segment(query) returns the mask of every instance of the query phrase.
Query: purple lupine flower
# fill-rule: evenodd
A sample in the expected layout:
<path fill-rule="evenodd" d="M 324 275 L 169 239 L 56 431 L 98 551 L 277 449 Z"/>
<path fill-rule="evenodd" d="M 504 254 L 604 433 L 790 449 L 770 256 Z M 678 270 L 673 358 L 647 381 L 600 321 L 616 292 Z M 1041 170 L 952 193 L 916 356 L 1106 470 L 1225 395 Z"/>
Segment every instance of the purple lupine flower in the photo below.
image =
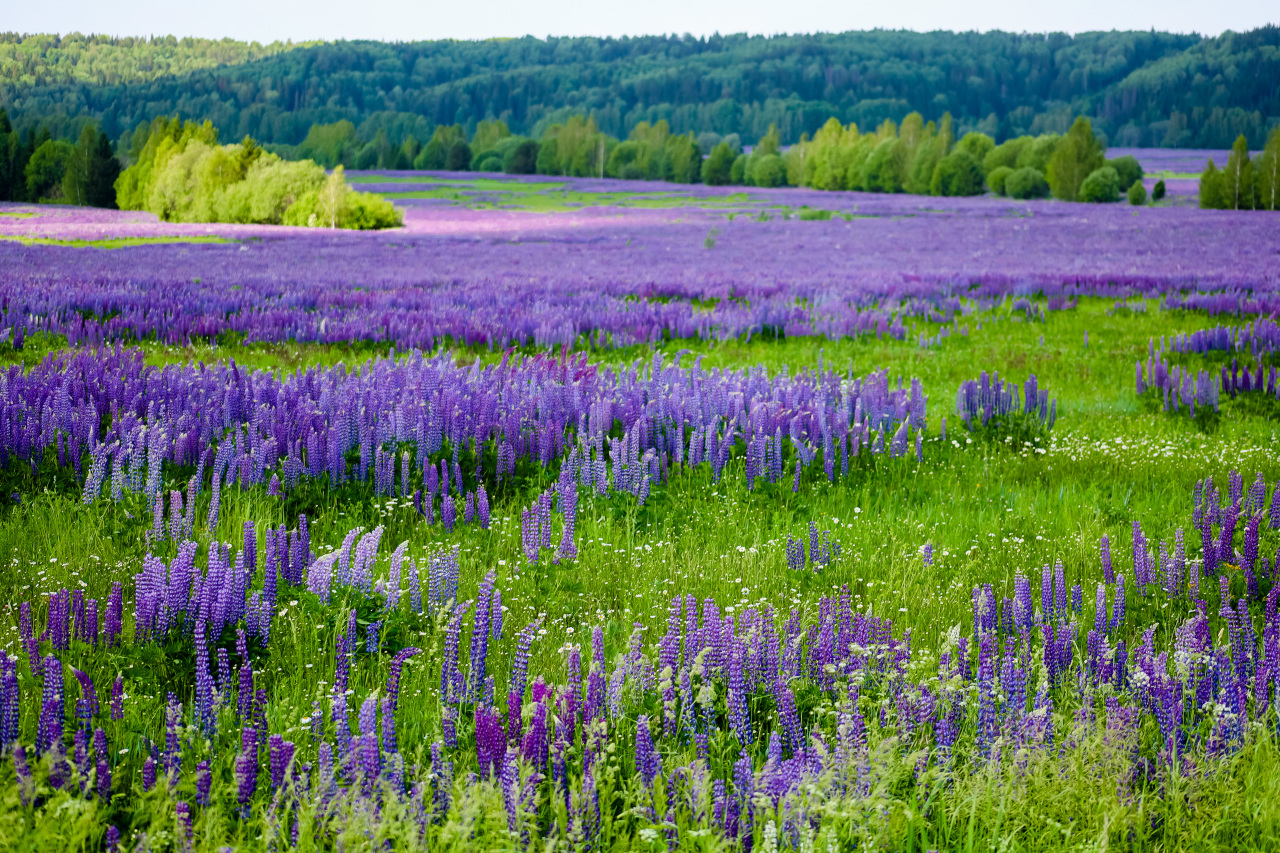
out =
<path fill-rule="evenodd" d="M 541 617 L 532 622 L 521 631 L 517 638 L 516 648 L 514 652 L 509 692 L 522 700 L 525 692 L 527 676 L 528 662 L 532 643 L 541 625 Z"/>
<path fill-rule="evenodd" d="M 143 764 L 143 791 L 148 792 L 155 787 L 157 774 L 156 763 L 153 756 L 148 755 Z"/>
<path fill-rule="evenodd" d="M 979 638 L 978 679 L 979 711 L 976 736 L 976 744 L 982 755 L 989 755 L 992 744 L 997 734 L 996 730 L 997 724 L 995 704 L 995 696 L 998 686 L 995 681 L 996 641 L 994 634 L 988 631 Z M 1046 624 L 1045 631 L 1051 630 Z"/>
<path fill-rule="evenodd" d="M 98 798 L 104 803 L 110 802 L 111 798 L 112 776 L 109 762 L 105 747 L 106 743 L 105 735 L 100 728 L 95 735 L 95 745 L 100 739 L 102 744 L 101 749 L 95 746 L 96 756 L 96 769 L 95 773 L 96 791 Z"/>
<path fill-rule="evenodd" d="M 521 743 L 521 756 L 534 767 L 536 771 L 540 773 L 545 770 L 548 758 L 548 741 L 547 708 L 548 702 L 535 699 L 533 713 L 528 730 L 524 733 Z"/>
<path fill-rule="evenodd" d="M 92 718 L 98 714 L 100 709 L 99 702 L 95 687 L 90 676 L 78 669 L 72 667 L 72 673 L 79 683 L 82 698 L 77 702 L 77 717 L 86 731 L 92 728 Z"/>
<path fill-rule="evenodd" d="M 1053 621 L 1054 613 L 1053 578 L 1051 566 L 1045 564 L 1042 568 L 1041 600 L 1042 612 L 1042 617 L 1045 622 Z"/>
<path fill-rule="evenodd" d="M 48 629 L 53 650 L 66 651 L 70 647 L 71 608 L 70 593 L 64 589 L 50 595 L 49 603 L 49 622 Z"/>
<path fill-rule="evenodd" d="M 1106 607 L 1106 585 L 1100 582 L 1097 586 L 1095 601 L 1095 619 L 1094 630 L 1099 634 L 1106 634 L 1108 626 Z"/>
<path fill-rule="evenodd" d="M 7 751 L 9 745 L 16 742 L 19 736 L 20 704 L 19 682 L 17 676 L 17 658 L 9 658 L 6 652 L 0 651 L 0 752 Z"/>
<path fill-rule="evenodd" d="M 237 799 L 241 807 L 242 815 L 247 818 L 250 802 L 256 790 L 258 778 L 258 753 L 257 732 L 251 727 L 247 727 L 242 730 L 241 750 L 235 758 L 234 771 L 237 788 Z"/>
<path fill-rule="evenodd" d="M 490 507 L 488 497 L 485 489 L 483 483 L 478 485 L 476 499 L 476 508 L 481 528 L 487 530 L 490 526 Z"/>
<path fill-rule="evenodd" d="M 1054 612 L 1057 618 L 1065 620 L 1067 616 L 1068 606 L 1068 597 L 1065 579 L 1064 567 L 1061 561 L 1057 560 L 1054 565 L 1054 586 L 1055 590 L 1054 607 Z"/>
<path fill-rule="evenodd" d="M 443 498 L 441 512 L 441 519 L 447 533 L 452 533 L 456 520 L 456 509 L 454 500 L 451 494 L 446 493 Z"/>
<path fill-rule="evenodd" d="M 111 720 L 118 721 L 124 719 L 124 689 L 123 676 L 118 674 L 113 684 L 112 691 Z"/>
<path fill-rule="evenodd" d="M 482 705 L 477 705 L 474 712 L 476 749 L 480 775 L 481 779 L 488 779 L 499 770 L 506 747 L 506 737 L 502 727 L 501 716 L 496 709 Z"/>
<path fill-rule="evenodd" d="M 202 807 L 207 807 L 211 800 L 212 776 L 208 759 L 197 763 L 196 772 L 196 803 Z"/>
<path fill-rule="evenodd" d="M 1029 579 L 1022 572 L 1017 572 L 1015 576 L 1014 617 L 1013 621 L 1016 630 L 1020 633 L 1029 632 L 1034 618 L 1034 607 L 1030 583 Z"/>
<path fill-rule="evenodd" d="M 278 790 L 284 785 L 287 771 L 293 760 L 296 746 L 291 742 L 285 741 L 280 734 L 272 734 L 269 738 L 269 756 L 271 785 L 273 790 Z"/>
<path fill-rule="evenodd" d="M 779 680 L 773 684 L 773 693 L 775 697 L 780 723 L 779 727 L 785 736 L 790 751 L 793 756 L 798 756 L 806 746 L 793 693 L 786 684 Z"/>
<path fill-rule="evenodd" d="M 63 671 L 61 662 L 51 655 L 44 659 L 44 684 L 41 709 L 37 733 L 37 753 L 43 755 L 47 750 L 56 749 L 60 752 L 62 748 L 63 730 L 63 720 L 65 701 L 63 689 Z"/>
<path fill-rule="evenodd" d="M 485 681 L 490 635 L 490 622 L 492 615 L 492 597 L 496 580 L 496 574 L 490 570 L 481 581 L 476 604 L 476 612 L 472 632 L 470 654 L 471 658 L 470 669 L 467 680 L 467 696 L 474 700 Z"/>
<path fill-rule="evenodd" d="M 649 718 L 643 715 L 638 718 L 637 723 L 635 746 L 635 761 L 636 771 L 646 788 L 651 788 L 655 780 L 661 775 L 662 769 L 661 759 L 655 747 L 649 725 Z"/>
<path fill-rule="evenodd" d="M 1112 614 L 1109 626 L 1109 632 L 1113 633 L 1124 623 L 1125 609 L 1125 576 L 1120 574 L 1117 578 L 1117 588 L 1115 598 L 1113 604 Z"/>
<path fill-rule="evenodd" d="M 392 660 L 390 671 L 386 684 L 386 694 L 383 707 L 383 748 L 388 754 L 397 752 L 397 740 L 395 730 L 395 716 L 397 709 L 403 666 L 412 657 L 418 654 L 422 651 L 415 647 L 407 647 L 399 652 Z"/>
<path fill-rule="evenodd" d="M 1108 536 L 1104 534 L 1101 538 L 1100 543 L 1100 550 L 1101 560 L 1105 584 L 1110 585 L 1114 583 L 1114 569 L 1113 571 L 1110 549 L 1110 542 Z"/>
<path fill-rule="evenodd" d="M 178 801 L 175 805 L 176 822 L 182 850 L 190 850 L 193 830 L 191 807 L 187 801 Z"/>
<path fill-rule="evenodd" d="M 105 623 L 105 642 L 108 647 L 116 647 L 119 643 L 122 630 L 123 610 L 123 599 L 122 584 L 118 581 L 113 583 L 108 602 Z"/>
<path fill-rule="evenodd" d="M 19 634 L 22 639 L 27 640 L 34 638 L 34 634 L 31 605 L 27 600 L 20 603 Z"/>
<path fill-rule="evenodd" d="M 728 701 L 730 722 L 735 735 L 742 746 L 746 746 L 754 741 L 754 733 L 751 725 L 747 703 L 746 688 L 742 662 L 739 651 L 739 644 L 734 641 L 727 662 L 728 669 Z"/>
<path fill-rule="evenodd" d="M 502 595 L 500 589 L 495 586 L 491 597 L 490 618 L 490 631 L 492 639 L 495 641 L 501 640 L 504 620 L 504 609 L 502 603 Z"/>

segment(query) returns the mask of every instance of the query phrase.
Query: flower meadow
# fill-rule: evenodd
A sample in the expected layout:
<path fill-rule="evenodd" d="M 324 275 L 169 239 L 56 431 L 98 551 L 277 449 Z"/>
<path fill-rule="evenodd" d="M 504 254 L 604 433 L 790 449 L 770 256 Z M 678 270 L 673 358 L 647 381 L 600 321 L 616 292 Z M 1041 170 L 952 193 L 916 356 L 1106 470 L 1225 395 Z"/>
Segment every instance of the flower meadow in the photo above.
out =
<path fill-rule="evenodd" d="M 647 207 L 655 189 L 576 180 L 573 210 L 527 210 L 405 199 L 406 229 L 378 235 L 219 226 L 214 234 L 93 210 L 4 218 L 0 285 L 0 847 L 35 850 L 921 850 L 1274 849 L 1280 846 L 1280 404 L 1274 216 L 1182 208 L 1068 208 L 1053 202 L 920 200 L 781 190 L 731 197 L 700 189 L 670 207 Z"/>

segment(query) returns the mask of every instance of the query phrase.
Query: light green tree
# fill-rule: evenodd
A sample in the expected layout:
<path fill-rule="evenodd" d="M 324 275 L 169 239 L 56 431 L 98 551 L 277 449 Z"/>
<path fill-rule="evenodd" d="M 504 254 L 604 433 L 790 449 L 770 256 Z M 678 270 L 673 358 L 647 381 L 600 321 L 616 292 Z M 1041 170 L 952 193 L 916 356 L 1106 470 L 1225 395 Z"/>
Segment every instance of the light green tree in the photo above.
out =
<path fill-rule="evenodd" d="M 1067 201 L 1075 201 L 1085 178 L 1105 165 L 1105 157 L 1102 145 L 1093 133 L 1091 123 L 1088 118 L 1082 116 L 1077 118 L 1068 132 L 1062 139 L 1049 159 L 1047 177 L 1052 192 L 1055 197 Z"/>
<path fill-rule="evenodd" d="M 1226 166 L 1221 173 L 1220 197 L 1223 208 L 1235 210 L 1250 210 L 1254 208 L 1254 170 L 1250 159 L 1247 140 L 1244 135 L 1239 135 L 1234 144 Z"/>
<path fill-rule="evenodd" d="M 1254 172 L 1255 194 L 1255 204 L 1258 209 L 1272 211 L 1280 209 L 1280 126 L 1271 132 L 1261 155 L 1257 160 Z"/>

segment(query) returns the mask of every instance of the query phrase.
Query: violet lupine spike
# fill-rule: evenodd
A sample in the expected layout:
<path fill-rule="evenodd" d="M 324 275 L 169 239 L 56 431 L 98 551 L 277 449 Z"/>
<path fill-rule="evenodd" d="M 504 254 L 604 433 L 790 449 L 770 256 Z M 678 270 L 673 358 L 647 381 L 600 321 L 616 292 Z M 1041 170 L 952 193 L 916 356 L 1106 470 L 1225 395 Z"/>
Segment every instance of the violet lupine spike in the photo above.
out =
<path fill-rule="evenodd" d="M 196 766 L 196 780 L 195 784 L 197 804 L 203 808 L 209 806 L 212 786 L 212 777 L 209 760 L 202 760 Z"/>
<path fill-rule="evenodd" d="M 285 784 L 286 774 L 293 760 L 295 749 L 294 744 L 284 740 L 280 734 L 272 734 L 269 738 L 269 758 L 271 786 L 273 790 L 278 790 Z"/>
<path fill-rule="evenodd" d="M 655 746 L 650 729 L 648 717 L 641 715 L 637 721 L 635 747 L 635 765 L 637 773 L 646 788 L 652 788 L 655 781 L 662 773 L 662 763 Z"/>
<path fill-rule="evenodd" d="M 234 773 L 236 784 L 237 800 L 241 808 L 242 815 L 247 818 L 251 801 L 257 788 L 258 776 L 258 750 L 257 733 L 252 727 L 246 727 L 242 732 L 241 749 L 234 761 Z"/>
<path fill-rule="evenodd" d="M 100 708 L 97 693 L 91 677 L 79 669 L 72 667 L 72 673 L 79 683 L 82 697 L 77 703 L 77 717 L 80 721 L 83 728 L 87 731 L 92 728 L 92 720 L 99 712 Z"/>
<path fill-rule="evenodd" d="M 485 679 L 490 636 L 490 621 L 492 614 L 492 597 L 496 583 L 496 574 L 490 570 L 482 580 L 477 597 L 470 652 L 470 665 L 467 680 L 467 696 L 470 701 L 474 700 Z"/>
<path fill-rule="evenodd" d="M 63 745 L 63 721 L 65 700 L 63 689 L 63 664 L 50 654 L 45 658 L 43 667 L 44 681 L 41 707 L 37 731 L 36 751 L 41 755 L 50 750 L 62 751 Z"/>

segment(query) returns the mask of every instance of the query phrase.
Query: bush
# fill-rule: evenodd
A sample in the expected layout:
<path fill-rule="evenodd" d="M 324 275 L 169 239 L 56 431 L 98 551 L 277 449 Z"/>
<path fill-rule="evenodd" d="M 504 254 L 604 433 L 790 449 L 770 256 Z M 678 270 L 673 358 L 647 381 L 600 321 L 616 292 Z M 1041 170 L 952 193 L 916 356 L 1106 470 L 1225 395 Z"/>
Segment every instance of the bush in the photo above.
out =
<path fill-rule="evenodd" d="M 1141 181 L 1136 181 L 1128 188 L 1127 195 L 1129 203 L 1134 206 L 1140 206 L 1145 204 L 1147 199 L 1147 194 L 1144 186 Z"/>
<path fill-rule="evenodd" d="M 472 171 L 479 172 L 503 172 L 503 163 L 501 157 L 495 152 L 486 152 L 482 157 L 476 158 L 472 165 Z"/>
<path fill-rule="evenodd" d="M 1027 166 L 1016 169 L 1005 179 L 1004 187 L 1007 195 L 1012 198 L 1020 200 L 1044 198 L 1049 194 L 1049 188 L 1048 183 L 1043 173 L 1035 168 Z"/>
<path fill-rule="evenodd" d="M 389 200 L 381 196 L 354 191 L 346 182 L 343 166 L 338 166 L 320 185 L 305 192 L 285 210 L 281 222 L 286 225 L 363 230 L 397 227 L 402 224 L 402 215 Z"/>
<path fill-rule="evenodd" d="M 751 177 L 754 185 L 760 187 L 776 187 L 785 186 L 787 182 L 786 167 L 782 157 L 777 154 L 769 154 L 761 157 L 755 162 Z"/>
<path fill-rule="evenodd" d="M 989 189 L 996 194 L 1002 196 L 1006 194 L 1006 183 L 1007 179 L 1015 170 L 1008 166 L 998 166 L 987 174 L 986 183 Z"/>
<path fill-rule="evenodd" d="M 345 215 L 340 222 L 340 227 L 359 230 L 371 230 L 385 228 L 398 227 L 403 224 L 403 216 L 390 200 L 372 193 L 352 191 L 347 195 Z"/>
<path fill-rule="evenodd" d="M 1153 188 L 1151 196 L 1153 201 L 1160 201 L 1166 196 L 1166 188 L 1164 180 L 1162 179 L 1157 181 Z"/>
<path fill-rule="evenodd" d="M 970 196 L 982 194 L 985 190 L 984 177 L 978 162 L 974 156 L 966 151 L 957 149 L 941 159 L 935 169 L 930 182 L 930 194 L 945 196 Z"/>
<path fill-rule="evenodd" d="M 1144 172 L 1138 160 L 1132 156 L 1124 156 L 1106 161 L 1106 165 L 1110 166 L 1116 170 L 1119 178 L 1119 183 L 1118 187 L 1121 192 L 1127 192 L 1135 182 L 1140 182 L 1144 176 Z"/>
<path fill-rule="evenodd" d="M 1120 196 L 1119 191 L 1119 177 L 1115 169 L 1109 166 L 1103 166 L 1090 173 L 1081 184 L 1077 196 L 1078 201 L 1089 203 L 1108 203 L 1118 201 Z"/>

